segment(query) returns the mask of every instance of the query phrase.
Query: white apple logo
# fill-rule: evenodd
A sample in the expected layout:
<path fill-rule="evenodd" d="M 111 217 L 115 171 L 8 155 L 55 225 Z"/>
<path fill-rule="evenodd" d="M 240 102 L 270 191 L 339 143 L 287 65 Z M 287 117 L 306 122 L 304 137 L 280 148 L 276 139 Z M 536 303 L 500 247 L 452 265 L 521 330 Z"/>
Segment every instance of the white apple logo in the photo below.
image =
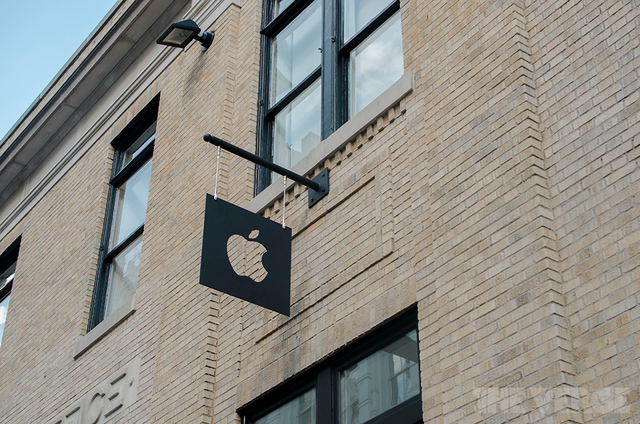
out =
<path fill-rule="evenodd" d="M 227 254 L 232 267 L 235 273 L 239 276 L 245 276 L 257 283 L 263 282 L 268 273 L 262 261 L 262 257 L 267 251 L 266 247 L 256 240 L 259 234 L 259 230 L 252 230 L 247 238 L 237 234 L 232 235 L 227 242 Z"/>

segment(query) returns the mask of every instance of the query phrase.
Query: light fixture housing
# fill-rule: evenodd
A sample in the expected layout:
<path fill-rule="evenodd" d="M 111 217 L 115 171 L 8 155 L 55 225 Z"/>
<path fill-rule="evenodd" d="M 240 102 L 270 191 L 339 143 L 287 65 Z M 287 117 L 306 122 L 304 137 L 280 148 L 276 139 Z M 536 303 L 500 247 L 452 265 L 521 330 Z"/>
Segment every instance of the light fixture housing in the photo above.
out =
<path fill-rule="evenodd" d="M 199 34 L 201 30 L 197 24 L 191 19 L 186 20 L 174 23 L 157 39 L 157 44 L 180 48 L 184 48 L 194 39 L 200 42 L 202 47 L 202 51 L 206 51 L 209 46 L 211 45 L 214 38 L 214 32 L 203 32 L 201 36 Z"/>

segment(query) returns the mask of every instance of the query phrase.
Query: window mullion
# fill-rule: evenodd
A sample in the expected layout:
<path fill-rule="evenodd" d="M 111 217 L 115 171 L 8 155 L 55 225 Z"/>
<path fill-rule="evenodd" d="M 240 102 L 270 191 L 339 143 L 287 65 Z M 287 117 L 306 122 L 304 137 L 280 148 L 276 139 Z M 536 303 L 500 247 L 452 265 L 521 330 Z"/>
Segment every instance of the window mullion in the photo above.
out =
<path fill-rule="evenodd" d="M 118 172 L 109 182 L 111 185 L 117 188 L 124 184 L 130 177 L 143 167 L 146 162 L 152 157 L 155 142 L 152 142 L 137 156 L 121 169 Z M 124 156 L 120 151 L 120 156 L 119 161 L 122 162 Z"/>
<path fill-rule="evenodd" d="M 263 27 L 261 34 L 265 35 L 270 38 L 274 37 L 279 32 L 295 19 L 303 10 L 313 2 L 313 0 L 300 0 L 295 2 L 288 7 L 277 16 L 273 17 L 275 7 L 273 1 L 268 1 L 263 9 L 263 16 L 267 17 L 263 23 Z M 272 16 L 272 19 L 269 21 Z"/>
<path fill-rule="evenodd" d="M 271 108 L 267 110 L 265 115 L 267 120 L 272 120 L 275 116 L 275 115 L 281 111 L 288 105 L 293 101 L 305 90 L 315 82 L 321 75 L 321 67 L 319 67 L 315 70 L 293 89 L 287 94 Z"/>
<path fill-rule="evenodd" d="M 257 139 L 256 154 L 268 160 L 272 160 L 272 146 L 271 123 L 266 121 L 266 112 L 269 107 L 270 69 L 271 45 L 272 39 L 263 32 L 261 38 L 261 46 L 260 63 L 261 77 L 259 83 L 259 98 L 258 105 L 259 115 L 257 131 Z M 254 195 L 256 195 L 270 184 L 270 174 L 268 170 L 256 164 L 255 167 L 255 176 Z M 272 14 L 273 8 L 273 4 L 270 0 L 263 3 L 263 27 L 266 27 Z"/>
<path fill-rule="evenodd" d="M 101 322 L 104 316 L 104 310 L 107 287 L 108 269 L 107 263 L 105 259 L 107 255 L 110 238 L 110 231 L 113 221 L 115 197 L 118 189 L 110 184 L 107 199 L 105 220 L 97 262 L 99 265 L 96 275 L 96 282 L 94 286 L 94 292 L 91 303 L 88 327 L 88 331 Z M 119 168 L 123 160 L 124 155 L 121 151 L 116 151 L 113 162 L 114 172 Z"/>
<path fill-rule="evenodd" d="M 322 121 L 321 126 L 322 130 L 321 139 L 325 139 L 335 130 L 337 121 L 337 110 L 335 109 L 337 93 L 337 80 L 338 74 L 337 69 L 338 35 L 337 31 L 339 27 L 336 22 L 337 16 L 337 0 L 323 0 L 323 10 L 322 65 L 322 73 L 321 77 L 322 89 L 322 104 L 321 111 Z"/>
<path fill-rule="evenodd" d="M 326 367 L 318 371 L 316 383 L 316 413 L 317 423 L 337 423 L 337 417 L 334 398 L 335 398 L 333 371 L 330 367 Z"/>
<path fill-rule="evenodd" d="M 144 223 L 143 223 L 123 240 L 106 254 L 105 259 L 106 262 L 111 262 L 115 256 L 116 256 L 129 246 L 136 239 L 143 234 L 144 230 Z"/>

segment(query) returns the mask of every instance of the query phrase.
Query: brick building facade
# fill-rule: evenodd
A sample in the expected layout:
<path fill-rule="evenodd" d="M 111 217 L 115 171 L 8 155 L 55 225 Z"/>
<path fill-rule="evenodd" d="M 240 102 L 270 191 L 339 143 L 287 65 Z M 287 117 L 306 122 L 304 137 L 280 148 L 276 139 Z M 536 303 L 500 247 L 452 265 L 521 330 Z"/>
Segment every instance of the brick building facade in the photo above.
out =
<path fill-rule="evenodd" d="M 322 19 L 341 19 L 348 14 L 339 1 L 279 1 L 282 17 L 258 0 L 120 0 L 0 144 L 0 301 L 8 305 L 0 349 L 0 420 L 4 423 L 203 423 L 286 422 L 380 422 L 418 420 L 431 423 L 521 422 L 634 423 L 640 419 L 640 17 L 638 0 L 604 1 L 384 1 L 373 32 L 400 16 L 402 70 L 378 95 L 341 113 L 341 97 L 342 63 L 354 64 L 367 42 L 323 33 L 320 64 L 299 85 L 311 91 L 314 77 L 335 99 L 322 95 L 321 140 L 290 166 L 297 173 L 313 176 L 326 168 L 330 169 L 330 193 L 310 209 L 305 187 L 289 181 L 284 199 L 282 179 L 260 179 L 252 162 L 221 152 L 217 190 L 219 198 L 279 222 L 286 208 L 286 225 L 292 229 L 291 314 L 287 317 L 199 284 L 205 200 L 216 184 L 216 149 L 201 138 L 208 132 L 253 153 L 277 138 L 278 115 L 289 106 L 267 108 L 272 43 L 292 25 L 292 9 L 301 15 L 319 2 Z M 154 41 L 172 22 L 192 18 L 204 31 L 215 31 L 214 43 L 204 52 L 195 41 L 182 50 L 158 45 Z M 128 223 L 118 218 L 126 193 L 140 192 L 146 206 Z M 344 47 L 329 60 L 329 45 L 344 41 Z M 133 266 L 114 276 L 123 255 Z M 236 260 L 242 262 L 247 252 L 235 249 Z M 282 421 L 286 411 L 300 421 Z M 376 359 L 390 366 L 365 366 Z"/>

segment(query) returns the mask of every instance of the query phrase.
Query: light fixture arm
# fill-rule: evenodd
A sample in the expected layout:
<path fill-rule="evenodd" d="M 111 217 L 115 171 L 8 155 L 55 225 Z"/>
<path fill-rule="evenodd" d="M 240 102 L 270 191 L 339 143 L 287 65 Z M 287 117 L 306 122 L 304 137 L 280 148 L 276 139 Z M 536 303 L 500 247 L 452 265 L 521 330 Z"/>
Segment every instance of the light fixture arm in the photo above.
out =
<path fill-rule="evenodd" d="M 207 50 L 209 46 L 211 46 L 212 43 L 215 35 L 214 31 L 211 31 L 207 32 L 203 32 L 202 35 L 197 35 L 193 38 L 201 43 L 201 47 L 202 45 L 201 49 L 203 52 Z"/>

